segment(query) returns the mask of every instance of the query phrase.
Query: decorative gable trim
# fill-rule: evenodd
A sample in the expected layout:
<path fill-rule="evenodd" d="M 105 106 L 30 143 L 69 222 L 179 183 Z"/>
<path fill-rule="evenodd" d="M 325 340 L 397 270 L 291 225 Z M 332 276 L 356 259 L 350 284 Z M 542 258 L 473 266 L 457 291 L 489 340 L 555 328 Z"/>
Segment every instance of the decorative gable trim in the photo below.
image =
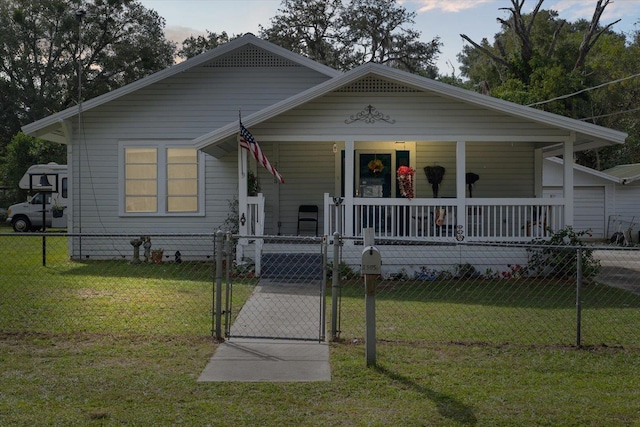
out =
<path fill-rule="evenodd" d="M 401 92 L 408 93 L 413 93 L 420 92 L 420 90 L 390 81 L 378 78 L 374 76 L 368 76 L 357 81 L 351 83 L 335 91 L 338 92 L 348 92 L 352 93 L 356 92 L 365 93 L 397 93 Z"/>
<path fill-rule="evenodd" d="M 249 68 L 290 67 L 301 67 L 300 64 L 288 59 L 251 44 L 249 44 L 240 49 L 231 52 L 223 56 L 203 64 L 202 66 L 208 68 Z"/>

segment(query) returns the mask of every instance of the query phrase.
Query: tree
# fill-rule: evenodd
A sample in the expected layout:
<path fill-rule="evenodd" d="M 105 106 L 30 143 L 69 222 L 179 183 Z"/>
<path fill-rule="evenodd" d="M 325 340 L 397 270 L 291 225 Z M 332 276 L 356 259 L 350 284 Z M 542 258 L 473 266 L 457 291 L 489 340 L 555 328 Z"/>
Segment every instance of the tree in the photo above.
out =
<path fill-rule="evenodd" d="M 559 41 L 566 27 L 567 21 L 558 18 L 557 12 L 540 10 L 544 0 L 538 0 L 531 14 L 523 14 L 524 0 L 510 0 L 512 7 L 499 9 L 509 11 L 510 18 L 506 20 L 497 17 L 498 22 L 502 25 L 502 32 L 496 34 L 493 47 L 485 40 L 481 43 L 477 43 L 464 34 L 460 34 L 462 38 L 471 44 L 472 48 L 465 49 L 461 57 L 463 64 L 462 71 L 467 74 L 473 65 L 466 57 L 471 51 L 475 50 L 491 60 L 494 66 L 500 69 L 499 74 L 503 82 L 509 78 L 514 78 L 528 85 L 535 66 L 555 61 L 557 63 L 567 51 L 560 48 Z M 587 56 L 602 34 L 608 31 L 619 20 L 609 24 L 604 27 L 600 27 L 600 19 L 611 0 L 597 0 L 593 17 L 587 28 L 580 28 L 583 36 L 581 43 L 574 49 L 575 55 L 572 68 L 568 70 L 574 72 L 582 69 Z M 567 30 L 567 34 L 574 34 L 580 26 L 575 26 Z"/>
<path fill-rule="evenodd" d="M 5 155 L 2 160 L 3 166 L 1 170 L 0 180 L 6 183 L 11 189 L 10 193 L 8 196 L 9 202 L 23 199 L 24 195 L 24 191 L 19 190 L 18 183 L 27 170 L 32 165 L 53 162 L 61 164 L 66 164 L 66 150 L 59 144 L 34 138 L 18 132 L 6 148 Z"/>
<path fill-rule="evenodd" d="M 340 21 L 344 32 L 342 40 L 356 46 L 354 63 L 372 62 L 385 64 L 411 72 L 424 75 L 433 78 L 437 77 L 437 68 L 434 62 L 438 55 L 441 44 L 438 37 L 427 43 L 419 41 L 421 33 L 406 26 L 414 23 L 415 12 L 409 12 L 394 0 L 352 0 L 342 13 Z"/>
<path fill-rule="evenodd" d="M 197 37 L 191 36 L 182 42 L 182 48 L 177 52 L 177 56 L 186 59 L 194 57 L 228 42 L 240 36 L 229 37 L 225 31 L 219 34 L 213 32 L 207 31 L 206 37 L 201 35 Z"/>
<path fill-rule="evenodd" d="M 271 26 L 267 28 L 261 26 L 260 37 L 294 52 L 308 57 L 313 60 L 340 70 L 344 53 L 339 50 L 340 39 L 337 21 L 342 9 L 342 0 L 283 0 L 281 6 L 275 17 L 271 18 Z"/>
<path fill-rule="evenodd" d="M 0 156 L 6 157 L 6 145 L 22 126 L 78 103 L 78 98 L 89 99 L 139 79 L 172 64 L 175 46 L 166 40 L 163 33 L 164 21 L 153 11 L 148 10 L 135 0 L 3 0 L 0 4 L 0 105 Z M 81 68 L 82 81 L 77 77 Z"/>
<path fill-rule="evenodd" d="M 271 27 L 261 29 L 261 37 L 324 64 L 340 70 L 348 70 L 362 63 L 371 62 L 384 64 L 434 78 L 437 74 L 435 63 L 441 45 L 437 37 L 430 42 L 426 43 L 419 40 L 421 34 L 409 27 L 414 21 L 415 13 L 409 12 L 394 0 L 350 0 L 345 6 L 341 0 L 283 0 L 282 7 L 271 21 Z"/>
<path fill-rule="evenodd" d="M 461 36 L 470 43 L 458 57 L 462 64 L 461 70 L 476 89 L 497 97 L 570 117 L 630 132 L 627 146 L 578 153 L 576 159 L 581 164 L 598 169 L 609 167 L 626 158 L 626 162 L 639 161 L 636 117 L 621 112 L 632 111 L 638 107 L 638 79 L 611 85 L 607 83 L 638 73 L 638 51 L 633 42 L 628 44 L 625 34 L 616 34 L 611 28 L 617 21 L 601 26 L 600 20 L 610 0 L 597 0 L 591 21 L 581 20 L 572 23 L 560 18 L 557 12 L 540 9 L 544 0 L 538 0 L 531 14 L 523 14 L 524 0 L 511 0 L 510 18 L 506 20 L 498 19 L 502 26 L 502 31 L 495 35 L 493 43 L 485 39 L 478 44 L 463 34 Z"/>

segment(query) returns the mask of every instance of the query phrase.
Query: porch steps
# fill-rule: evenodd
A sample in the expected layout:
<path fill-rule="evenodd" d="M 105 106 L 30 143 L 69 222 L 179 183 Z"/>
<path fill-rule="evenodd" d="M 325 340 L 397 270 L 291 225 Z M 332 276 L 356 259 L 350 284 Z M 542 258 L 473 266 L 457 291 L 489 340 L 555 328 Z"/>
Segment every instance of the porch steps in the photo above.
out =
<path fill-rule="evenodd" d="M 304 253 L 264 253 L 262 256 L 262 261 L 261 278 L 267 279 L 286 280 L 299 280 L 310 281 L 321 280 L 323 272 L 322 258 L 322 254 Z"/>

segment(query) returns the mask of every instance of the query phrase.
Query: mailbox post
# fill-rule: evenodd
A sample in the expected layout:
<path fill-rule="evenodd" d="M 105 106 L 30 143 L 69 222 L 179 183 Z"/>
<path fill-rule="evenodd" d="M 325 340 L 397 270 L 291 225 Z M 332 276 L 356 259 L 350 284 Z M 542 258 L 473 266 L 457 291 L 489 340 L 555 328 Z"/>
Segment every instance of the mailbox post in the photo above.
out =
<path fill-rule="evenodd" d="M 376 346 L 375 301 L 377 282 L 378 277 L 381 273 L 381 258 L 379 250 L 374 246 L 367 246 L 363 249 L 361 267 L 365 282 L 365 292 L 366 326 L 365 344 L 366 366 L 375 366 L 376 362 Z"/>

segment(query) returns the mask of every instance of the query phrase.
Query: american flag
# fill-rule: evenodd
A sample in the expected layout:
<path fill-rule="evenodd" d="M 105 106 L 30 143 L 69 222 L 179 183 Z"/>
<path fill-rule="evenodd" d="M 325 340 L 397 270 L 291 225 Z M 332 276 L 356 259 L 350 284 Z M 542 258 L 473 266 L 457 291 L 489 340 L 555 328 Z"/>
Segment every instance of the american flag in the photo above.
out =
<path fill-rule="evenodd" d="M 240 123 L 240 132 L 238 137 L 241 148 L 245 149 L 252 153 L 257 162 L 270 172 L 280 183 L 284 183 L 284 179 L 275 168 L 271 164 L 250 132 Z"/>

